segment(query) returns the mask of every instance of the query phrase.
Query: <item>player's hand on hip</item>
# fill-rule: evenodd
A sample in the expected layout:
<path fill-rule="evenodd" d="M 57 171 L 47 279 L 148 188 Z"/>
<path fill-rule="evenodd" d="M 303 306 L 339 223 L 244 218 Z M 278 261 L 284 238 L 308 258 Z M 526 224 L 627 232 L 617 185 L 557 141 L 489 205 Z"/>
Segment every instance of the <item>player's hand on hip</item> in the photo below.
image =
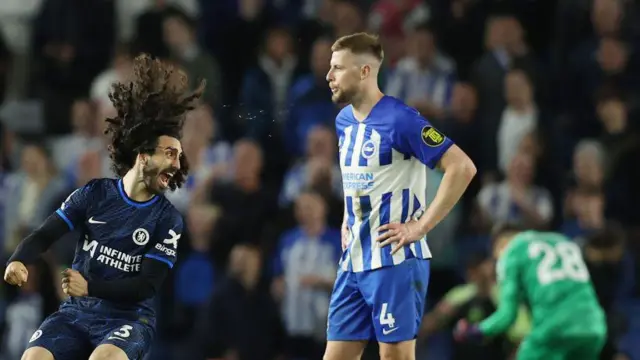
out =
<path fill-rule="evenodd" d="M 13 285 L 21 286 L 27 282 L 28 278 L 28 271 L 26 267 L 22 262 L 18 261 L 14 261 L 9 263 L 5 271 L 4 278 L 5 281 L 10 284 Z"/>
<path fill-rule="evenodd" d="M 62 280 L 62 288 L 64 293 L 70 296 L 77 297 L 88 296 L 88 283 L 84 278 L 78 271 L 71 269 L 67 269 L 62 272 L 63 277 Z"/>
<path fill-rule="evenodd" d="M 414 220 L 406 223 L 391 223 L 380 226 L 377 230 L 379 233 L 384 231 L 376 240 L 381 247 L 394 244 L 391 253 L 394 254 L 406 245 L 408 245 L 421 239 L 425 236 L 418 222 Z"/>

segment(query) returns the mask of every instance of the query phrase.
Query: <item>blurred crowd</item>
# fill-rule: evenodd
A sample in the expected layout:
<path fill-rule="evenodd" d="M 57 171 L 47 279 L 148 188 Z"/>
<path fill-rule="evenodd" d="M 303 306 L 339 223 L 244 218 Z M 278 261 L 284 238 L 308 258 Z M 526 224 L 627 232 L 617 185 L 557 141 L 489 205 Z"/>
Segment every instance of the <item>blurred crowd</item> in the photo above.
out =
<path fill-rule="evenodd" d="M 0 242 L 6 259 L 21 239 L 56 209 L 69 193 L 92 178 L 112 176 L 103 133 L 104 119 L 114 113 L 108 96 L 111 83 L 132 77 L 132 56 L 144 52 L 163 58 L 186 70 L 194 87 L 203 77 L 208 82 L 203 102 L 187 116 L 182 143 L 193 169 L 185 187 L 167 196 L 184 215 L 188 232 L 181 240 L 179 261 L 158 298 L 158 330 L 150 359 L 224 359 L 229 360 L 320 359 L 323 353 L 329 297 L 341 252 L 339 228 L 342 217 L 342 187 L 333 122 L 337 112 L 325 79 L 334 38 L 359 31 L 380 33 L 386 56 L 380 81 L 383 91 L 414 106 L 472 157 L 480 173 L 462 201 L 428 237 L 433 256 L 427 310 L 418 339 L 418 359 L 509 359 L 531 326 L 525 310 L 507 335 L 478 346 L 452 343 L 449 328 L 461 317 L 477 323 L 498 307 L 488 234 L 493 223 L 507 221 L 562 232 L 582 246 L 598 296 L 609 317 L 609 340 L 602 359 L 640 359 L 640 289 L 639 285 L 640 205 L 640 7 L 632 0 L 23 0 L 1 0 L 0 9 Z M 70 233 L 45 254 L 41 262 L 31 267 L 29 284 L 18 289 L 3 285 L 0 298 L 1 360 L 17 360 L 41 321 L 62 299 L 59 272 L 70 263 L 78 234 Z M 443 174 L 429 171 L 428 198 L 433 197 Z M 364 358 L 378 358 L 374 343 Z"/>

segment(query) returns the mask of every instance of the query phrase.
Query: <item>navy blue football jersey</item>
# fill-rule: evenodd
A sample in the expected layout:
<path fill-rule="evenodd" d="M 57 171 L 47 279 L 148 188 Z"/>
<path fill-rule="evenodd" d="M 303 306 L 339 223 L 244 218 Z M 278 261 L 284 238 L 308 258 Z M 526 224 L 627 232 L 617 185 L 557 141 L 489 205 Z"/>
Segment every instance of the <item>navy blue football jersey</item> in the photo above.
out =
<path fill-rule="evenodd" d="M 142 260 L 147 257 L 164 263 L 172 269 L 176 261 L 178 243 L 183 230 L 182 216 L 164 196 L 158 195 L 145 202 L 137 202 L 128 197 L 124 190 L 122 180 L 110 179 L 96 179 L 71 194 L 56 212 L 67 224 L 71 230 L 77 229 L 82 235 L 78 242 L 72 267 L 83 275 L 87 281 L 94 279 L 105 280 L 117 280 L 136 276 L 140 272 Z M 148 299 L 136 304 L 122 304 L 90 297 L 68 299 L 63 306 L 72 306 L 111 313 L 116 312 L 136 312 L 138 317 L 144 317 L 154 323 L 153 299 Z"/>

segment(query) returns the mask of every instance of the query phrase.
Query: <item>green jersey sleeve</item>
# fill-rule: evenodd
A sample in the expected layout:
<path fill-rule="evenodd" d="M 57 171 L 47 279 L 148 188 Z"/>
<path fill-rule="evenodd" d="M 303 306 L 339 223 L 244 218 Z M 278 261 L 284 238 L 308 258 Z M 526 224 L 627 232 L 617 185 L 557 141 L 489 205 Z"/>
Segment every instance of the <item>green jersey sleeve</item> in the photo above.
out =
<path fill-rule="evenodd" d="M 523 250 L 522 242 L 515 239 L 511 241 L 500 258 L 497 263 L 496 270 L 500 295 L 499 296 L 498 309 L 489 317 L 479 324 L 480 331 L 485 335 L 492 336 L 506 332 L 516 320 L 518 313 L 520 301 L 520 291 L 521 284 L 520 280 L 521 264 L 522 258 L 520 254 Z"/>

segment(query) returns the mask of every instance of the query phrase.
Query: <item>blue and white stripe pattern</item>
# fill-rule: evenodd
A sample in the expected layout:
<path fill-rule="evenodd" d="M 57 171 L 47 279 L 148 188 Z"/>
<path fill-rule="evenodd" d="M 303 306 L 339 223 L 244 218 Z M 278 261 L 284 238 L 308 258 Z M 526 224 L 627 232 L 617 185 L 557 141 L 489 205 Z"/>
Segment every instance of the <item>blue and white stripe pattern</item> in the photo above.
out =
<path fill-rule="evenodd" d="M 378 227 L 387 223 L 406 222 L 421 215 L 426 208 L 427 165 L 434 164 L 449 146 L 449 140 L 430 149 L 422 149 L 426 144 L 414 140 L 421 139 L 421 132 L 425 126 L 430 126 L 422 117 L 396 99 L 385 96 L 372 111 L 369 117 L 360 123 L 353 116 L 351 106 L 344 108 L 335 121 L 339 140 L 340 161 L 345 199 L 345 218 L 351 233 L 349 246 L 342 257 L 341 264 L 342 270 L 358 272 L 397 265 L 410 258 L 430 259 L 431 254 L 425 237 L 391 256 L 391 246 L 379 247 L 375 240 L 379 235 Z M 416 135 L 406 137 L 407 133 Z"/>

